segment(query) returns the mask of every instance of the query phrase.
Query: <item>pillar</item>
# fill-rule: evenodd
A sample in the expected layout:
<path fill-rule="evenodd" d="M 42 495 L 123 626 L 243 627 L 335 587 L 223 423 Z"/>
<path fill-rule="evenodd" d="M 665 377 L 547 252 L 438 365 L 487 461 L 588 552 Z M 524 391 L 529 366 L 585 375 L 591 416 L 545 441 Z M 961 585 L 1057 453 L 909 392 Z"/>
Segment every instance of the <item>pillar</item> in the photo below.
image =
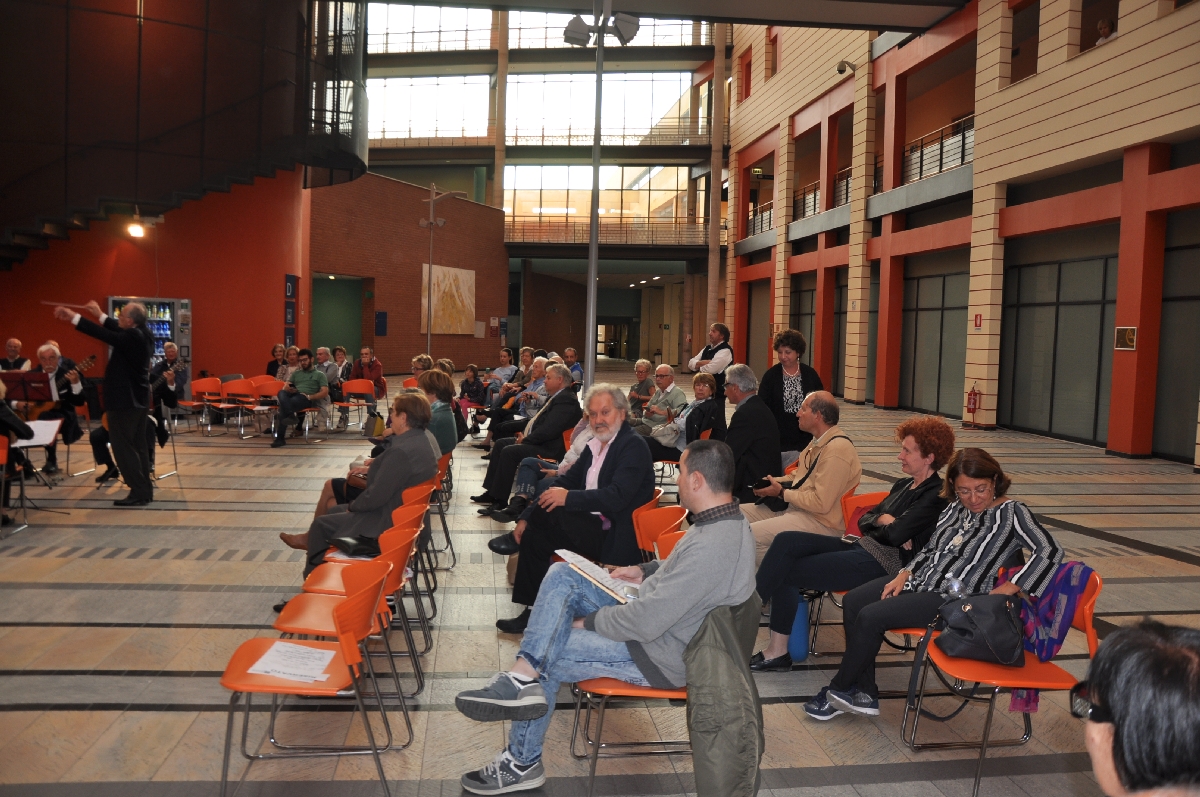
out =
<path fill-rule="evenodd" d="M 888 75 L 885 88 L 885 101 L 883 169 L 883 191 L 893 190 L 903 184 L 903 154 L 906 132 L 906 93 L 907 75 Z"/>
<path fill-rule="evenodd" d="M 979 407 L 974 420 L 979 426 L 994 427 L 997 421 L 997 412 L 1004 271 L 1004 242 L 999 233 L 1000 212 L 1006 204 L 1007 184 L 977 185 L 973 192 L 973 208 L 966 363 L 962 399 L 964 420 L 971 420 L 966 411 L 966 395 L 973 387 L 981 393 Z M 981 326 L 977 329 L 973 321 L 977 315 L 981 317 Z"/>
<path fill-rule="evenodd" d="M 817 271 L 815 298 L 814 340 L 808 342 L 812 352 L 812 362 L 824 385 L 831 388 L 833 380 L 836 292 L 836 270 L 822 266 Z M 823 117 L 820 125 L 820 212 L 834 208 L 835 197 L 834 185 L 837 171 L 838 153 L 838 119 L 836 115 Z M 828 232 L 818 235 L 818 252 L 835 244 L 835 233 Z"/>
<path fill-rule="evenodd" d="M 1041 0 L 1037 72 L 1042 73 L 1054 66 L 1064 63 L 1079 53 L 1081 18 L 1083 0 Z"/>
<path fill-rule="evenodd" d="M 1150 456 L 1155 408 L 1167 215 L 1164 211 L 1150 211 L 1150 176 L 1170 168 L 1170 146 L 1153 142 L 1127 149 L 1124 156 L 1116 316 L 1116 327 L 1133 327 L 1137 329 L 1136 349 L 1113 351 L 1111 403 L 1107 448 L 1109 452 L 1130 456 Z"/>
<path fill-rule="evenodd" d="M 844 382 L 844 396 L 847 401 L 864 404 L 867 399 L 866 390 L 870 289 L 870 265 L 866 255 L 867 242 L 871 232 L 871 223 L 866 217 L 866 204 L 873 178 L 875 154 L 875 94 L 872 88 L 874 65 L 869 56 L 870 41 L 876 37 L 872 33 L 865 44 L 864 56 L 855 60 L 860 65 L 855 73 L 855 92 L 852 140 L 851 213 L 848 272 L 846 350 Z"/>
<path fill-rule="evenodd" d="M 718 303 L 721 286 L 720 276 L 721 260 L 721 204 L 722 172 L 724 165 L 725 111 L 725 55 L 723 45 L 714 48 L 714 67 L 710 94 L 711 98 L 712 115 L 709 128 L 711 133 L 708 246 L 708 271 L 706 305 L 706 327 L 721 320 L 718 316 Z M 718 23 L 713 26 L 714 40 L 723 42 L 726 36 L 726 23 Z M 733 249 L 731 241 L 729 251 Z"/>
<path fill-rule="evenodd" d="M 777 234 L 775 249 L 772 312 L 772 334 L 788 328 L 791 308 L 791 277 L 788 273 L 787 264 L 790 247 L 787 238 L 787 228 L 792 219 L 793 207 L 791 199 L 794 188 L 795 172 L 795 140 L 792 135 L 790 117 L 785 117 L 779 121 L 779 137 L 776 151 L 775 184 L 776 191 L 773 208 L 773 217 Z M 767 361 L 772 364 L 777 361 L 773 346 Z"/>
<path fill-rule="evenodd" d="M 883 217 L 881 243 L 879 305 L 878 314 L 876 358 L 875 406 L 883 408 L 896 408 L 899 404 L 899 392 L 904 284 L 904 256 L 891 256 L 891 237 L 904 228 L 904 213 L 894 213 Z"/>
<path fill-rule="evenodd" d="M 695 278 L 686 264 L 683 285 L 681 320 L 678 333 L 681 370 L 686 366 L 688 361 L 694 353 L 691 339 L 694 316 L 694 296 Z"/>
<path fill-rule="evenodd" d="M 506 104 L 508 61 L 508 11 L 494 11 L 495 45 L 497 52 L 497 69 L 495 77 L 494 98 L 495 115 L 493 131 L 494 139 L 494 166 L 491 204 L 495 207 L 504 207 L 504 174 L 506 151 Z"/>

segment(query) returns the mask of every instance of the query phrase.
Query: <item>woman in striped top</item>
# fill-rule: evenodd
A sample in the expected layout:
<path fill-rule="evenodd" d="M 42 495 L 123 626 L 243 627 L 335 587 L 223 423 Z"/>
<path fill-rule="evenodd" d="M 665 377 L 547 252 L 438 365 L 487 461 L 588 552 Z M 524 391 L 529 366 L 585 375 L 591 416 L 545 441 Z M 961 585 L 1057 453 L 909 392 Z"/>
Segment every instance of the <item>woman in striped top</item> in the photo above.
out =
<path fill-rule="evenodd" d="M 932 539 L 895 578 L 883 577 L 848 592 L 844 601 L 843 616 L 847 646 L 840 668 L 831 683 L 804 707 L 807 715 L 824 720 L 845 712 L 878 716 L 879 708 L 874 662 L 888 629 L 926 626 L 936 618 L 938 609 L 952 595 L 991 593 L 1012 594 L 1020 590 L 1037 597 L 1046 589 L 1063 557 L 1061 548 L 1023 503 L 1005 497 L 1011 482 L 991 455 L 978 447 L 960 450 L 949 463 L 942 495 L 953 502 L 941 513 Z M 1022 548 L 1031 552 L 1027 562 L 1014 573 L 1011 582 L 994 588 L 999 569 L 1020 562 Z"/>

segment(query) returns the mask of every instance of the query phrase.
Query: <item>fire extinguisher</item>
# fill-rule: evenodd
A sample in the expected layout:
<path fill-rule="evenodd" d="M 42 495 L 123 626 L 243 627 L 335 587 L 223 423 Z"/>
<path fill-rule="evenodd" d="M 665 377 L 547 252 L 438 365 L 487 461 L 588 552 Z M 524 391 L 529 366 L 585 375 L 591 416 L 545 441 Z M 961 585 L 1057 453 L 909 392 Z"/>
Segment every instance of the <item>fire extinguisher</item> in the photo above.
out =
<path fill-rule="evenodd" d="M 975 426 L 975 415 L 979 408 L 979 403 L 981 395 L 977 388 L 977 381 L 973 385 L 967 396 L 967 403 L 966 407 L 967 411 L 971 416 L 971 425 Z"/>

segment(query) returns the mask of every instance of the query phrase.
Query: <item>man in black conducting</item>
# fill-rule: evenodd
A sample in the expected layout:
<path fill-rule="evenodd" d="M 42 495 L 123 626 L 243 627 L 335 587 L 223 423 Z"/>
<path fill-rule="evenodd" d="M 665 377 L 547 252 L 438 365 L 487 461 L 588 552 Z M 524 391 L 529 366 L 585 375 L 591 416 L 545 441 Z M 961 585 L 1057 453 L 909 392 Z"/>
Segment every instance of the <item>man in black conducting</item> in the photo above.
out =
<path fill-rule="evenodd" d="M 100 323 L 94 323 L 68 308 L 57 306 L 53 314 L 60 320 L 72 323 L 78 330 L 111 346 L 112 351 L 107 364 L 103 384 L 103 396 L 113 451 L 118 467 L 131 491 L 128 497 L 114 501 L 114 505 L 125 507 L 146 506 L 153 498 L 149 459 L 145 441 L 146 419 L 150 395 L 149 384 L 150 363 L 154 348 L 153 338 L 146 325 L 146 308 L 138 302 L 129 302 L 122 308 L 119 319 L 109 318 L 95 301 L 91 301 L 83 308 Z"/>

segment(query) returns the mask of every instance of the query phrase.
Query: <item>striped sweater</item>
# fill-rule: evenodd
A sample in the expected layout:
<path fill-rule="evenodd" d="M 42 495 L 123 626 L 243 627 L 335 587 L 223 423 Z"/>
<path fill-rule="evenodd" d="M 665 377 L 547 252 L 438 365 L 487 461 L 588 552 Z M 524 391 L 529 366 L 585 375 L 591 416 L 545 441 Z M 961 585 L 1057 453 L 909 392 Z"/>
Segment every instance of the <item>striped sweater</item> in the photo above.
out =
<path fill-rule="evenodd" d="M 1062 560 L 1062 549 L 1049 533 L 1036 521 L 1027 506 L 1013 499 L 978 514 L 972 514 L 957 499 L 941 513 L 933 537 L 908 565 L 911 577 L 903 589 L 916 592 L 938 592 L 949 596 L 951 578 L 963 582 L 962 594 L 977 594 L 989 592 L 993 588 L 998 572 L 1019 549 L 1031 551 L 1026 563 L 1009 578 L 1024 591 L 1039 597 L 1049 584 Z"/>

